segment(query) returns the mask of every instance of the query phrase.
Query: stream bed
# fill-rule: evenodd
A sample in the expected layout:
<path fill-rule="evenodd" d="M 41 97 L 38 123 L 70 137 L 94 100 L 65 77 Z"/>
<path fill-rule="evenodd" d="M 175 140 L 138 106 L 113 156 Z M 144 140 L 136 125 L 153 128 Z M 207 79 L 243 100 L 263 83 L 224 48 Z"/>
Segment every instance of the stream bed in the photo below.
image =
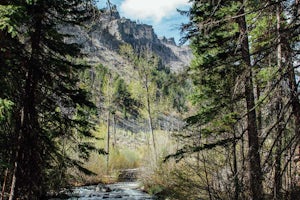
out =
<path fill-rule="evenodd" d="M 69 198 L 65 198 L 63 199 L 74 200 L 98 200 L 102 199 L 113 200 L 154 200 L 154 198 L 148 194 L 144 192 L 139 189 L 139 183 L 137 182 L 119 182 L 121 183 L 110 184 L 104 185 L 102 184 L 90 186 L 76 187 L 70 190 L 62 191 L 62 193 Z M 49 200 L 60 200 L 63 198 L 53 198 Z"/>

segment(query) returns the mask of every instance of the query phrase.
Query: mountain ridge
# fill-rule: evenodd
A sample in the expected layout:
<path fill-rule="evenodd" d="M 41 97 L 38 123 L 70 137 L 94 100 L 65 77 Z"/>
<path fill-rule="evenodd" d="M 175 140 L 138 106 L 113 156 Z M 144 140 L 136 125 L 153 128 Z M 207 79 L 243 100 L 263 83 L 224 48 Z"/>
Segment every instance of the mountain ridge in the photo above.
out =
<path fill-rule="evenodd" d="M 82 51 L 87 57 L 87 61 L 91 64 L 101 64 L 106 65 L 111 68 L 116 68 L 120 69 L 126 65 L 126 61 L 119 53 L 119 47 L 124 44 L 130 44 L 136 52 L 146 50 L 150 50 L 160 58 L 163 65 L 170 67 L 171 71 L 176 72 L 180 71 L 190 64 L 192 57 L 191 49 L 187 46 L 177 46 L 173 38 L 168 38 L 164 37 L 158 38 L 151 25 L 137 23 L 121 16 L 114 5 L 109 9 L 107 8 L 98 10 L 98 16 L 93 20 L 86 23 L 86 27 L 77 26 L 73 27 L 63 27 L 62 31 L 69 34 L 71 33 L 74 37 L 67 42 L 76 43 L 82 46 Z"/>

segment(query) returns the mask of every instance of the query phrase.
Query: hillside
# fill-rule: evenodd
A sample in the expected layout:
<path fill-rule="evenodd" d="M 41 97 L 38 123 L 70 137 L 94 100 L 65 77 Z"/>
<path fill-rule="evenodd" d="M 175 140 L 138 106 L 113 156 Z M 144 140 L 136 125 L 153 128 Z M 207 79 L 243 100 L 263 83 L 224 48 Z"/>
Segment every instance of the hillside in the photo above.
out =
<path fill-rule="evenodd" d="M 69 34 L 73 34 L 74 38 L 70 42 L 74 42 L 81 45 L 83 51 L 87 56 L 88 61 L 93 64 L 101 63 L 111 68 L 118 68 L 118 70 L 122 69 L 127 62 L 119 55 L 119 48 L 121 44 L 128 43 L 138 52 L 142 50 L 149 49 L 161 58 L 162 64 L 170 68 L 174 72 L 179 71 L 186 66 L 189 65 L 192 55 L 191 51 L 188 46 L 177 46 L 173 38 L 158 38 L 151 25 L 137 23 L 125 18 L 121 18 L 120 15 L 115 6 L 110 9 L 106 9 L 100 10 L 93 20 L 86 23 L 86 27 L 73 26 L 65 27 L 64 26 L 63 31 Z"/>

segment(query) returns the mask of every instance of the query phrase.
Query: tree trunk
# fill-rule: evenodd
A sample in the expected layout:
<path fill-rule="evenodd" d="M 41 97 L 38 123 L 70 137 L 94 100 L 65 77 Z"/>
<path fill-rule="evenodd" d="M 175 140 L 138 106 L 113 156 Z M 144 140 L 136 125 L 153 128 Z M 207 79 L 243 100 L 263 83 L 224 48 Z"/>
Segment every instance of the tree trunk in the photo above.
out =
<path fill-rule="evenodd" d="M 282 98 L 283 93 L 282 92 L 281 82 L 279 82 L 278 89 L 278 93 L 276 102 L 277 122 L 278 123 L 277 128 L 277 137 L 275 142 L 277 143 L 275 151 L 275 167 L 273 196 L 274 200 L 278 200 L 282 199 L 281 194 L 282 184 L 281 165 L 282 137 L 283 129 L 282 124 L 283 120 L 281 116 L 283 101 Z M 277 27 L 277 44 L 277 66 L 280 71 L 282 67 L 282 53 L 281 36 L 280 32 L 281 26 L 281 6 L 279 1 L 277 1 L 278 4 L 276 9 Z"/>
<path fill-rule="evenodd" d="M 153 144 L 154 154 L 155 161 L 156 163 L 158 159 L 157 158 L 157 152 L 155 138 L 153 128 L 153 124 L 151 112 L 150 99 L 149 89 L 148 84 L 148 80 L 146 76 L 146 83 L 145 81 L 146 90 L 147 106 L 148 119 L 149 127 L 152 139 Z"/>
<path fill-rule="evenodd" d="M 116 133 L 116 125 L 115 114 L 113 114 L 113 135 L 114 139 L 113 137 L 114 141 L 113 144 L 113 148 L 115 148 L 117 144 Z"/>
<path fill-rule="evenodd" d="M 20 132 L 17 141 L 17 146 L 15 154 L 15 158 L 14 167 L 12 175 L 12 182 L 10 187 L 10 191 L 9 200 L 13 200 L 15 193 L 16 184 L 17 178 L 18 166 L 19 156 L 20 154 L 22 134 L 21 129 L 24 125 L 24 108 L 22 108 L 21 111 L 19 124 L 20 128 Z"/>
<path fill-rule="evenodd" d="M 237 147 L 237 143 L 236 140 L 234 140 L 233 145 L 233 162 L 234 178 L 234 200 L 238 200 L 239 198 L 240 189 L 238 173 L 237 156 L 237 150 L 236 152 Z M 236 139 L 236 134 L 234 130 L 234 136 Z"/>
<path fill-rule="evenodd" d="M 292 55 L 291 57 L 290 52 L 286 52 L 287 55 L 286 56 L 285 60 L 289 61 L 288 62 L 289 82 L 290 93 L 290 97 L 292 101 L 292 111 L 294 116 L 295 122 L 295 132 L 298 137 L 298 141 L 300 138 L 300 106 L 298 90 L 298 86 L 295 73 L 295 70 L 293 66 Z M 283 42 L 284 42 L 285 48 L 285 49 L 290 50 L 289 38 L 285 38 Z M 299 14 L 298 11 L 299 1 L 296 1 L 295 4 L 296 9 L 294 18 L 297 18 Z"/>
<path fill-rule="evenodd" d="M 14 166 L 14 168 L 12 176 L 12 180 L 11 187 L 10 191 L 9 200 L 13 200 L 15 192 L 15 188 L 16 184 L 17 176 L 16 177 L 18 167 L 18 163 L 19 162 L 15 161 Z"/>
<path fill-rule="evenodd" d="M 277 126 L 277 134 L 275 138 L 275 163 L 273 192 L 273 199 L 276 200 L 281 200 L 282 198 L 281 192 L 282 188 L 282 160 L 282 144 L 284 128 L 283 123 L 283 119 L 281 115 L 282 109 L 282 99 L 280 98 L 282 94 L 281 89 L 283 88 L 279 87 L 279 91 L 278 96 L 279 94 L 276 104 L 277 104 L 276 108 L 277 116 L 277 121 L 278 125 Z"/>
<path fill-rule="evenodd" d="M 281 154 L 282 142 L 282 138 L 283 137 L 279 136 L 277 143 L 275 155 L 275 166 L 274 183 L 274 189 L 273 194 L 274 200 L 278 200 L 282 199 L 281 195 L 282 183 L 281 164 Z M 281 134 L 283 133 L 278 133 Z"/>
<path fill-rule="evenodd" d="M 108 109 L 107 118 L 107 138 L 106 151 L 107 155 L 106 156 L 106 166 L 107 170 L 106 172 L 108 175 L 109 171 L 109 157 L 110 149 L 109 151 L 110 147 L 110 112 Z"/>
<path fill-rule="evenodd" d="M 5 191 L 7 179 L 9 169 L 7 168 L 5 171 L 3 179 L 2 189 L 1 193 L 1 197 L 0 200 L 4 200 Z"/>
<path fill-rule="evenodd" d="M 295 145 L 297 145 L 299 150 L 297 154 L 292 154 L 292 156 L 299 156 L 300 154 L 300 149 L 299 145 L 300 139 L 300 106 L 298 89 L 298 85 L 296 77 L 295 70 L 299 70 L 294 68 L 293 60 L 293 56 L 291 52 L 293 52 L 293 48 L 292 50 L 290 42 L 293 35 L 299 28 L 297 27 L 299 22 L 299 0 L 297 0 L 293 2 L 294 4 L 293 16 L 291 16 L 291 22 L 295 24 L 293 24 L 288 25 L 290 26 L 292 31 L 288 30 L 284 32 L 286 34 L 280 34 L 281 44 L 284 51 L 282 56 L 284 61 L 286 61 L 285 65 L 287 66 L 288 77 L 289 93 L 292 109 L 292 113 L 294 117 L 294 125 L 295 123 L 294 131 L 296 138 Z M 299 173 L 299 159 L 295 159 L 296 170 L 296 174 Z M 292 187 L 296 186 L 299 187 L 299 181 L 297 180 L 293 183 L 288 184 Z M 290 178 L 290 181 L 293 181 L 292 178 Z M 291 177 L 293 173 L 290 173 Z M 294 30 L 293 31 L 294 28 L 298 28 Z"/>
<path fill-rule="evenodd" d="M 261 162 L 259 150 L 260 150 L 259 145 L 258 133 L 257 129 L 255 103 L 253 87 L 252 72 L 249 49 L 249 44 L 247 31 L 247 27 L 244 8 L 241 8 L 238 14 L 240 16 L 237 20 L 239 26 L 241 42 L 242 58 L 243 64 L 245 68 L 246 75 L 245 82 L 245 93 L 247 112 L 247 119 L 248 141 L 249 150 L 248 154 L 250 183 L 250 198 L 254 200 L 259 200 L 263 199 L 262 181 Z M 241 4 L 244 5 L 244 1 L 240 0 Z"/>
<path fill-rule="evenodd" d="M 261 106 L 258 106 L 257 111 L 257 127 L 258 133 L 261 133 L 262 131 L 262 122 L 263 118 L 262 117 Z M 256 88 L 257 101 L 258 100 L 259 100 L 261 96 L 261 91 L 259 83 L 257 83 Z"/>
<path fill-rule="evenodd" d="M 26 79 L 24 87 L 24 93 L 22 105 L 23 106 L 22 113 L 23 117 L 20 129 L 20 138 L 18 154 L 15 165 L 15 186 L 16 188 L 14 192 L 17 198 L 31 199 L 32 200 L 39 199 L 42 194 L 42 178 L 43 153 L 43 149 L 38 118 L 37 106 L 38 102 L 37 92 L 39 88 L 38 84 L 41 79 L 41 54 L 42 50 L 41 45 L 41 39 L 43 34 L 42 29 L 42 23 L 45 12 L 43 5 L 37 3 L 33 9 L 28 9 L 28 15 L 32 16 L 33 20 L 32 28 L 29 33 L 31 53 L 30 58 L 26 63 L 25 68 L 27 70 Z"/>
<path fill-rule="evenodd" d="M 109 74 L 109 77 L 107 85 L 108 99 L 107 116 L 107 136 L 106 151 L 107 155 L 106 156 L 106 172 L 108 175 L 109 171 L 109 161 L 110 145 L 110 118 L 111 110 L 110 112 L 111 102 L 111 95 L 109 91 L 110 91 L 111 87 L 111 74 Z"/>

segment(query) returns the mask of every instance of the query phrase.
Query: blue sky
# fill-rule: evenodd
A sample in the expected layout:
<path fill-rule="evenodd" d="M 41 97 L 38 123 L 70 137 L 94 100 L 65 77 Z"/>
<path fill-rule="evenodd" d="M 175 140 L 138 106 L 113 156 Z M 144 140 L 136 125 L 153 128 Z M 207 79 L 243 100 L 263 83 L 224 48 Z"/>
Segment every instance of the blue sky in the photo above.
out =
<path fill-rule="evenodd" d="M 167 38 L 174 37 L 177 44 L 181 36 L 179 28 L 181 24 L 187 22 L 188 18 L 179 14 L 176 10 L 177 9 L 187 10 L 189 6 L 188 0 L 110 0 L 111 3 L 117 6 L 119 12 L 122 17 L 128 18 L 134 21 L 138 21 L 142 23 L 148 24 L 153 26 L 155 32 L 159 37 L 166 36 Z M 99 0 L 98 6 L 101 8 L 106 6 L 106 0 Z"/>

